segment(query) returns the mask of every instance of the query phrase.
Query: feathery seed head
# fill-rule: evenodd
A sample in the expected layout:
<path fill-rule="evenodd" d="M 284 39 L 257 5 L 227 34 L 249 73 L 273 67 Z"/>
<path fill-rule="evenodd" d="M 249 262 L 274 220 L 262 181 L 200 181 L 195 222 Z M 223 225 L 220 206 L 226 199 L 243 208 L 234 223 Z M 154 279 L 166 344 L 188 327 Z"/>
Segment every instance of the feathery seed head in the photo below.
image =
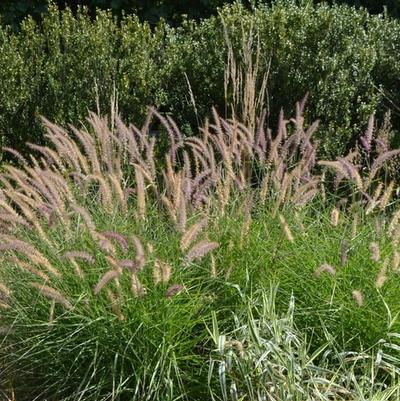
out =
<path fill-rule="evenodd" d="M 400 254 L 396 249 L 393 253 L 392 262 L 392 270 L 395 272 L 399 272 L 400 270 L 399 268 L 400 264 Z"/>
<path fill-rule="evenodd" d="M 167 298 L 171 298 L 175 295 L 180 293 L 181 292 L 185 290 L 185 288 L 183 285 L 179 284 L 173 284 L 167 289 L 166 296 Z"/>
<path fill-rule="evenodd" d="M 67 259 L 74 259 L 76 258 L 85 260 L 85 261 L 90 263 L 94 263 L 94 258 L 92 255 L 85 251 L 67 251 L 69 252 L 65 252 L 64 255 Z"/>
<path fill-rule="evenodd" d="M 139 270 L 143 269 L 144 266 L 146 262 L 145 259 L 144 247 L 143 247 L 142 243 L 136 235 L 132 235 L 132 237 L 136 252 L 136 257 L 137 267 Z"/>
<path fill-rule="evenodd" d="M 294 242 L 294 238 L 288 225 L 283 215 L 279 214 L 279 220 L 283 229 L 287 239 L 291 242 Z"/>
<path fill-rule="evenodd" d="M 153 272 L 153 280 L 155 285 L 161 282 L 162 283 L 166 283 L 170 280 L 172 273 L 172 268 L 168 263 L 160 261 L 161 260 L 157 259 L 155 261 Z"/>
<path fill-rule="evenodd" d="M 331 214 L 331 224 L 333 227 L 337 227 L 339 223 L 339 209 L 335 207 L 335 208 L 332 209 Z"/>
<path fill-rule="evenodd" d="M 376 242 L 371 242 L 369 245 L 369 249 L 371 253 L 370 259 L 376 262 L 378 262 L 380 259 L 380 251 L 379 244 Z"/>
<path fill-rule="evenodd" d="M 332 265 L 324 263 L 319 266 L 314 273 L 314 274 L 316 277 L 320 277 L 323 272 L 327 273 L 331 275 L 335 275 L 336 274 L 336 270 L 335 269 Z"/>
<path fill-rule="evenodd" d="M 31 282 L 30 285 L 40 291 L 40 293 L 56 302 L 62 304 L 65 308 L 69 310 L 72 309 L 72 305 L 64 295 L 62 294 L 57 290 L 47 285 L 35 282 Z"/>
<path fill-rule="evenodd" d="M 116 232 L 110 231 L 105 231 L 107 232 L 102 232 L 99 234 L 110 240 L 115 240 L 121 247 L 124 251 L 127 251 L 129 248 L 128 240 L 122 235 Z"/>
<path fill-rule="evenodd" d="M 107 271 L 102 277 L 96 285 L 93 291 L 96 296 L 106 284 L 110 281 L 114 279 L 116 279 L 120 276 L 120 272 L 114 269 Z"/>
<path fill-rule="evenodd" d="M 202 240 L 192 247 L 188 252 L 185 258 L 186 262 L 190 263 L 191 262 L 196 259 L 199 260 L 203 258 L 206 255 L 218 247 L 220 245 L 216 242 L 212 242 L 207 240 Z"/>
<path fill-rule="evenodd" d="M 353 290 L 352 292 L 352 296 L 358 307 L 360 307 L 362 306 L 364 302 L 364 298 L 362 293 L 358 290 Z"/>
<path fill-rule="evenodd" d="M 199 221 L 193 225 L 183 234 L 180 245 L 181 250 L 184 251 L 193 243 L 197 237 L 199 233 L 203 230 L 207 223 L 207 218 L 203 218 L 203 219 Z"/>
<path fill-rule="evenodd" d="M 346 264 L 347 262 L 349 250 L 349 245 L 347 241 L 343 240 L 341 243 L 340 256 L 340 262 L 342 266 Z"/>
<path fill-rule="evenodd" d="M 135 297 L 140 297 L 146 295 L 147 291 L 145 287 L 143 286 L 138 277 L 135 273 L 132 273 L 131 276 L 131 288 L 132 292 Z"/>

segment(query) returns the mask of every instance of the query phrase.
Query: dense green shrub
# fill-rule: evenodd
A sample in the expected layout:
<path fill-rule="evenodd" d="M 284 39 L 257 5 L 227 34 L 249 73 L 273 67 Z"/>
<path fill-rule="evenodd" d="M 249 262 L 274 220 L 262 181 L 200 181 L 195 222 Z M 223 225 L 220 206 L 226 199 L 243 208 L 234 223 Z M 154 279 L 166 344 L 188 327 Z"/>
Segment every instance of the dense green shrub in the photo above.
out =
<path fill-rule="evenodd" d="M 60 7 L 68 6 L 76 10 L 77 5 L 84 5 L 88 7 L 92 16 L 96 14 L 96 8 L 105 9 L 110 9 L 114 14 L 119 16 L 123 13 L 135 13 L 143 20 L 147 21 L 153 24 L 157 23 L 161 17 L 172 24 L 179 24 L 186 16 L 197 19 L 202 18 L 206 18 L 213 14 L 217 14 L 217 9 L 225 4 L 233 3 L 233 0 L 200 0 L 202 1 L 191 0 L 182 2 L 178 0 L 56 0 L 55 3 Z M 3 16 L 2 20 L 4 24 L 12 25 L 16 30 L 24 17 L 30 15 L 39 20 L 41 15 L 47 8 L 48 0 L 3 0 L 0 4 L 0 12 Z M 390 15 L 396 17 L 400 17 L 400 2 L 396 0 L 329 0 L 328 4 L 343 3 L 352 6 L 359 7 L 364 7 L 371 13 L 375 14 L 384 12 L 384 9 Z M 247 5 L 260 3 L 267 4 L 271 4 L 272 0 L 242 0 L 242 3 Z M 314 0 L 314 3 L 326 2 L 326 0 Z"/>
<path fill-rule="evenodd" d="M 390 21 L 386 20 L 384 24 L 380 24 L 381 19 L 373 19 L 371 22 L 371 30 L 377 54 L 376 63 L 373 72 L 373 79 L 382 94 L 382 101 L 378 108 L 381 112 L 387 109 L 392 109 L 392 122 L 394 127 L 399 131 L 400 123 L 400 60 L 399 56 L 400 52 L 400 24 L 394 20 Z M 399 143 L 397 138 L 396 146 Z"/>
<path fill-rule="evenodd" d="M 156 63 L 159 56 L 160 37 L 158 29 L 152 31 L 147 24 L 141 24 L 136 17 L 129 16 L 119 25 L 109 12 L 99 12 L 96 21 L 92 22 L 84 9 L 75 18 L 68 9 L 59 14 L 58 9 L 53 6 L 40 27 L 31 19 L 25 20 L 21 27 L 21 31 L 17 34 L 8 29 L 0 32 L 0 92 L 2 101 L 0 105 L 0 128 L 1 136 L 6 138 L 5 143 L 20 149 L 23 142 L 34 139 L 40 142 L 42 135 L 39 114 L 45 115 L 53 120 L 66 123 L 77 122 L 84 119 L 88 109 L 92 110 L 96 109 L 96 97 L 108 105 L 115 88 L 123 99 L 120 103 L 122 113 L 136 118 L 145 112 L 147 106 L 157 99 L 156 89 L 160 86 Z"/>
<path fill-rule="evenodd" d="M 270 8 L 258 8 L 253 14 L 240 6 L 225 7 L 219 16 L 196 25 L 188 24 L 174 33 L 180 38 L 170 44 L 169 50 L 173 55 L 167 58 L 168 62 L 177 64 L 171 70 L 186 69 L 194 95 L 205 112 L 214 104 L 223 105 L 223 65 L 225 57 L 221 56 L 221 50 L 225 50 L 222 19 L 226 26 L 239 60 L 243 63 L 241 37 L 243 31 L 253 29 L 253 51 L 256 52 L 256 40 L 260 41 L 261 71 L 269 70 L 268 89 L 268 107 L 271 115 L 277 115 L 281 106 L 288 112 L 296 100 L 302 98 L 306 92 L 310 93 L 307 116 L 311 120 L 320 119 L 323 127 L 321 131 L 324 151 L 331 155 L 342 153 L 355 134 L 359 133 L 371 113 L 383 104 L 381 100 L 382 95 L 377 87 L 382 84 L 382 90 L 387 91 L 382 80 L 387 80 L 389 88 L 395 74 L 387 75 L 389 69 L 398 71 L 397 54 L 388 49 L 395 40 L 400 43 L 397 23 L 346 7 L 312 6 L 296 6 L 292 1 L 283 1 Z M 175 75 L 169 89 L 169 98 L 181 98 L 188 85 L 185 77 L 181 73 Z M 174 114 L 187 113 L 188 109 L 175 100 L 172 106 L 177 106 L 179 110 L 174 109 Z M 390 31 L 390 43 L 382 35 L 382 29 Z M 391 67 L 387 66 L 383 59 L 390 59 Z"/>
<path fill-rule="evenodd" d="M 173 24 L 179 24 L 182 19 L 185 15 L 191 18 L 205 18 L 216 13 L 218 7 L 233 1 L 231 0 L 203 0 L 201 1 L 191 0 L 183 2 L 178 0 L 53 0 L 61 8 L 67 6 L 76 11 L 78 5 L 86 5 L 90 11 L 91 16 L 96 15 L 96 9 L 111 10 L 114 15 L 120 16 L 124 13 L 135 13 L 143 20 L 155 25 L 162 18 Z M 30 15 L 37 19 L 40 19 L 41 14 L 47 10 L 47 5 L 49 0 L 3 0 L 0 4 L 0 12 L 3 16 L 3 23 L 11 25 L 17 30 L 19 24 L 26 16 Z"/>
<path fill-rule="evenodd" d="M 251 11 L 239 4 L 224 7 L 219 15 L 199 22 L 187 20 L 177 29 L 160 22 L 154 29 L 134 16 L 126 16 L 119 20 L 109 12 L 99 11 L 93 21 L 86 9 L 80 9 L 75 16 L 68 8 L 61 12 L 53 5 L 39 26 L 31 18 L 24 21 L 18 34 L 7 28 L 0 29 L 0 134 L 4 144 L 20 149 L 25 141 L 42 142 L 42 131 L 38 116 L 42 114 L 59 124 L 76 123 L 84 119 L 88 109 L 97 109 L 96 98 L 100 100 L 101 112 L 113 94 L 117 94 L 120 113 L 126 118 L 141 122 L 148 104 L 154 105 L 164 112 L 171 112 L 185 132 L 194 132 L 215 106 L 223 114 L 229 111 L 237 81 L 226 79 L 228 52 L 241 72 L 254 68 L 258 54 L 258 70 L 255 78 L 255 90 L 258 95 L 264 75 L 269 78 L 264 103 L 270 116 L 276 116 L 282 106 L 287 114 L 292 113 L 294 103 L 309 92 L 309 101 L 305 118 L 309 121 L 320 119 L 322 128 L 319 132 L 323 153 L 332 157 L 342 153 L 352 145 L 373 112 L 382 117 L 388 108 L 393 110 L 393 127 L 399 130 L 399 82 L 400 60 L 398 48 L 400 41 L 400 26 L 397 21 L 344 6 L 312 5 L 307 1 L 300 7 L 290 0 L 281 0 L 272 7 L 260 6 Z"/>
<path fill-rule="evenodd" d="M 376 14 L 386 12 L 390 15 L 399 18 L 400 16 L 400 2 L 397 0 L 340 0 L 334 1 L 330 0 L 329 2 L 330 4 L 335 3 L 343 3 L 351 6 L 360 7 L 364 7 L 371 13 Z"/>

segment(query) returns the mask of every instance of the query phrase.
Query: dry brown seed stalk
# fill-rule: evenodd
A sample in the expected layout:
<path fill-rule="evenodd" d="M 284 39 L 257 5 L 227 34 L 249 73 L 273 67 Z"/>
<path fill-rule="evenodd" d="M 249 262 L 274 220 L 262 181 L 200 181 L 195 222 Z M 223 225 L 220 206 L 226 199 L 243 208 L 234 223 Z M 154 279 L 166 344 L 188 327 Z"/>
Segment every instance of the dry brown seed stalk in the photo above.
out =
<path fill-rule="evenodd" d="M 144 288 L 136 274 L 132 273 L 131 276 L 131 289 L 134 296 L 137 297 L 143 296 L 147 293 L 146 288 Z"/>
<path fill-rule="evenodd" d="M 196 259 L 200 259 L 218 247 L 220 245 L 216 242 L 212 242 L 208 240 L 202 240 L 192 247 L 188 252 L 185 258 L 185 260 L 189 263 Z"/>
<path fill-rule="evenodd" d="M 147 250 L 148 254 L 152 255 L 154 252 L 154 248 L 152 244 L 148 243 L 147 244 Z"/>
<path fill-rule="evenodd" d="M 145 219 L 146 215 L 146 192 L 145 188 L 143 175 L 140 169 L 136 165 L 135 170 L 136 187 L 137 203 L 137 207 L 139 216 L 141 219 Z"/>
<path fill-rule="evenodd" d="M 180 247 L 182 251 L 185 251 L 195 240 L 201 231 L 203 230 L 207 223 L 207 218 L 204 218 L 199 221 L 190 227 L 183 235 L 180 243 Z"/>
<path fill-rule="evenodd" d="M 118 261 L 113 257 L 109 255 L 107 255 L 106 258 L 109 263 L 113 268 L 115 270 L 120 274 L 122 273 L 122 267 L 120 265 L 119 261 Z"/>
<path fill-rule="evenodd" d="M 52 274 L 57 277 L 61 277 L 61 273 L 53 267 L 50 263 L 47 258 L 46 258 L 35 248 L 30 244 L 12 237 L 6 237 L 11 242 L 0 244 L 0 251 L 6 251 L 6 250 L 19 252 L 25 255 L 33 264 L 37 265 L 42 266 L 48 270 Z M 5 236 L 2 237 L 5 239 Z"/>
<path fill-rule="evenodd" d="M 21 216 L 13 214 L 7 213 L 0 213 L 0 220 L 6 223 L 10 223 L 14 225 L 15 226 L 22 225 L 26 227 L 30 227 L 29 223 L 23 218 Z"/>
<path fill-rule="evenodd" d="M 163 195 L 161 198 L 161 200 L 165 206 L 168 213 L 172 221 L 173 221 L 176 225 L 177 221 L 176 211 L 172 203 L 167 197 Z"/>
<path fill-rule="evenodd" d="M 94 294 L 97 295 L 101 290 L 110 280 L 118 278 L 120 276 L 120 272 L 114 269 L 107 271 L 102 277 L 96 285 L 94 289 Z"/>
<path fill-rule="evenodd" d="M 400 225 L 398 225 L 395 229 L 392 235 L 392 245 L 393 247 L 397 247 L 399 245 L 400 235 Z"/>
<path fill-rule="evenodd" d="M 187 202 L 185 197 L 183 196 L 181 196 L 180 200 L 180 204 L 177 211 L 178 217 L 178 227 L 179 231 L 184 232 L 185 228 L 186 230 L 187 216 Z"/>
<path fill-rule="evenodd" d="M 111 308 L 113 312 L 117 317 L 120 321 L 123 321 L 125 319 L 124 315 L 123 315 L 120 307 L 120 303 L 118 300 L 116 296 L 111 289 L 108 288 L 106 291 L 107 296 L 110 302 Z"/>
<path fill-rule="evenodd" d="M 279 214 L 279 218 L 281 225 L 288 240 L 288 241 L 293 242 L 294 242 L 294 238 L 288 225 L 283 215 Z"/>
<path fill-rule="evenodd" d="M 382 210 L 386 208 L 389 202 L 390 201 L 394 186 L 394 181 L 391 181 L 387 188 L 385 190 L 380 200 L 379 201 L 379 208 Z"/>
<path fill-rule="evenodd" d="M 244 221 L 241 229 L 240 238 L 240 246 L 239 244 L 240 249 L 242 249 L 246 240 L 248 237 L 248 232 L 249 232 L 252 221 L 251 213 L 250 208 L 251 210 L 251 200 L 247 201 L 246 201 L 244 209 Z"/>
<path fill-rule="evenodd" d="M 167 289 L 166 296 L 168 298 L 170 298 L 186 289 L 185 288 L 183 285 L 177 284 L 173 284 Z"/>
<path fill-rule="evenodd" d="M 135 261 L 127 259 L 122 259 L 124 260 L 118 260 L 117 262 L 120 267 L 130 269 L 128 270 L 134 271 L 134 272 L 138 270 L 138 265 L 137 261 Z"/>
<path fill-rule="evenodd" d="M 17 257 L 13 257 L 12 260 L 18 267 L 23 269 L 33 274 L 39 278 L 43 279 L 45 281 L 50 281 L 50 277 L 46 274 L 40 270 L 35 268 L 31 263 L 28 263 L 24 261 L 19 260 Z"/>
<path fill-rule="evenodd" d="M 363 306 L 364 300 L 362 293 L 358 290 L 353 290 L 352 292 L 352 296 L 354 300 L 358 306 L 359 307 Z"/>
<path fill-rule="evenodd" d="M 153 271 L 153 283 L 156 285 L 162 281 L 162 273 L 159 261 L 157 259 L 154 264 Z"/>
<path fill-rule="evenodd" d="M 378 157 L 373 163 L 371 168 L 369 180 L 372 180 L 375 175 L 384 162 L 395 156 L 396 156 L 400 153 L 400 149 L 394 149 L 396 150 L 392 150 L 385 152 Z"/>
<path fill-rule="evenodd" d="M 43 256 L 40 252 L 36 251 L 35 253 L 30 256 L 30 260 L 35 264 L 42 266 L 50 273 L 59 278 L 61 277 L 61 273 L 54 267 L 51 264 L 48 260 L 48 259 Z"/>
<path fill-rule="evenodd" d="M 211 255 L 211 269 L 210 274 L 212 278 L 216 278 L 217 276 L 216 262 L 215 259 L 214 255 Z"/>
<path fill-rule="evenodd" d="M 133 235 L 132 237 L 134 244 L 136 252 L 136 261 L 138 265 L 137 267 L 139 270 L 143 269 L 143 268 L 145 264 L 145 255 L 143 246 L 141 242 L 137 236 Z"/>
<path fill-rule="evenodd" d="M 396 249 L 393 254 L 392 263 L 392 270 L 395 272 L 399 272 L 400 260 L 400 254 Z"/>
<path fill-rule="evenodd" d="M 65 296 L 55 289 L 44 284 L 39 283 L 35 282 L 31 282 L 30 285 L 35 288 L 39 290 L 43 295 L 63 305 L 68 310 L 72 309 L 72 305 Z"/>
<path fill-rule="evenodd" d="M 113 209 L 113 200 L 112 191 L 109 184 L 101 174 L 92 174 L 87 176 L 87 179 L 95 180 L 98 181 L 98 182 L 100 186 L 101 202 L 106 212 L 111 213 Z"/>
<path fill-rule="evenodd" d="M 316 277 L 320 277 L 320 275 L 324 272 L 325 272 L 331 275 L 335 275 L 336 274 L 336 270 L 335 269 L 332 265 L 323 263 L 325 264 L 321 264 L 317 269 L 314 274 Z"/>
<path fill-rule="evenodd" d="M 92 255 L 85 251 L 69 251 L 64 253 L 64 256 L 69 259 L 73 259 L 77 258 L 85 260 L 85 261 L 90 263 L 94 263 L 94 258 Z"/>
<path fill-rule="evenodd" d="M 51 246 L 53 245 L 43 230 L 40 222 L 36 214 L 35 210 L 34 201 L 30 198 L 16 191 L 10 191 L 9 194 L 10 200 L 14 202 L 19 208 L 25 217 L 35 228 L 40 238 L 44 240 L 48 244 Z"/>
<path fill-rule="evenodd" d="M 232 348 L 236 349 L 240 356 L 243 357 L 244 355 L 244 348 L 243 343 L 237 340 L 228 340 L 230 341 L 225 341 L 224 346 L 224 348 Z"/>
<path fill-rule="evenodd" d="M 331 216 L 331 224 L 333 227 L 337 227 L 339 223 L 339 209 L 335 207 L 335 208 L 332 209 Z"/>
<path fill-rule="evenodd" d="M 72 204 L 71 206 L 74 211 L 81 216 L 85 224 L 93 238 L 98 238 L 98 235 L 96 231 L 96 227 L 89 214 L 83 207 L 79 206 L 76 204 Z"/>
<path fill-rule="evenodd" d="M 290 174 L 285 173 L 279 188 L 278 193 L 275 204 L 272 210 L 272 217 L 275 217 L 278 210 L 281 205 L 284 201 L 284 200 L 289 198 L 288 192 L 290 191 L 290 187 L 292 182 L 293 176 Z"/>
<path fill-rule="evenodd" d="M 305 205 L 306 204 L 315 197 L 315 195 L 319 192 L 319 188 L 313 188 L 309 190 L 305 191 L 301 190 L 304 188 L 299 188 L 299 189 L 291 200 L 294 202 L 295 206 L 300 207 Z M 305 187 L 305 185 L 302 186 Z"/>
<path fill-rule="evenodd" d="M 120 206 L 122 211 L 125 212 L 127 211 L 127 203 L 125 195 L 123 190 L 121 186 L 120 180 L 114 175 L 109 175 L 109 178 L 113 186 L 115 192 L 119 201 Z"/>
<path fill-rule="evenodd" d="M 101 174 L 100 164 L 97 155 L 96 146 L 94 141 L 92 137 L 88 132 L 82 131 L 77 130 L 76 128 L 71 126 L 72 131 L 81 143 L 85 151 L 86 155 L 85 159 L 88 160 L 91 165 L 92 169 L 95 174 Z"/>
<path fill-rule="evenodd" d="M 116 252 L 116 250 L 112 243 L 106 238 L 100 238 L 98 242 L 99 248 L 106 252 L 114 255 Z"/>
<path fill-rule="evenodd" d="M 8 152 L 12 154 L 20 161 L 21 165 L 27 165 L 28 163 L 28 162 L 19 152 L 12 148 L 8 147 L 2 147 L 2 151 L 4 152 Z"/>
<path fill-rule="evenodd" d="M 332 168 L 337 171 L 336 172 L 344 177 L 350 178 L 350 177 L 347 170 L 346 170 L 340 162 L 336 161 L 329 161 L 321 160 L 323 161 L 318 161 L 317 164 L 320 165 Z"/>
<path fill-rule="evenodd" d="M 381 182 L 380 181 L 374 192 L 372 197 L 373 201 L 377 202 L 380 195 L 383 189 L 383 183 Z"/>
<path fill-rule="evenodd" d="M 378 262 L 380 259 L 380 253 L 379 244 L 375 242 L 371 242 L 369 245 L 369 249 L 371 253 L 370 259 L 376 262 Z"/>
<path fill-rule="evenodd" d="M 378 289 L 382 287 L 386 281 L 388 277 L 387 275 L 387 271 L 389 262 L 389 258 L 385 258 L 383 265 L 378 274 L 375 285 Z"/>
<path fill-rule="evenodd" d="M 347 241 L 343 240 L 341 243 L 340 256 L 340 262 L 342 266 L 346 264 L 347 262 L 349 250 L 349 245 Z"/>
<path fill-rule="evenodd" d="M 339 163 L 341 163 L 347 171 L 347 176 L 354 181 L 357 187 L 361 192 L 363 189 L 363 184 L 362 179 L 358 171 L 356 166 L 351 163 L 347 158 L 343 158 L 339 157 L 338 159 Z"/>
<path fill-rule="evenodd" d="M 0 282 L 0 294 L 1 292 L 2 296 L 0 296 L 1 299 L 8 298 L 10 296 L 11 292 L 11 291 L 5 284 Z"/>
<path fill-rule="evenodd" d="M 382 287 L 387 280 L 387 278 L 388 278 L 386 274 L 378 274 L 375 285 L 378 289 Z"/>
<path fill-rule="evenodd" d="M 163 283 L 167 283 L 170 280 L 172 272 L 172 268 L 168 263 L 160 261 L 161 276 L 161 280 Z"/>
<path fill-rule="evenodd" d="M 54 320 L 55 304 L 56 304 L 55 300 L 52 300 L 50 308 L 49 318 L 48 325 L 51 326 Z"/>
<path fill-rule="evenodd" d="M 145 179 L 149 182 L 151 186 L 155 186 L 154 181 L 150 172 L 147 171 L 147 168 L 142 166 L 142 165 L 135 163 L 133 163 L 133 166 L 139 170 L 140 170 L 141 174 L 142 174 L 144 179 Z"/>
<path fill-rule="evenodd" d="M 261 183 L 260 198 L 260 199 L 263 205 L 264 204 L 266 199 L 269 188 L 269 180 L 270 176 L 269 173 L 266 173 L 263 178 Z"/>
<path fill-rule="evenodd" d="M 377 215 L 374 219 L 374 223 L 375 231 L 378 237 L 381 235 L 382 231 L 382 221 Z"/>
<path fill-rule="evenodd" d="M 4 192 L 1 192 L 1 195 L 5 197 L 4 198 L 0 198 L 0 207 L 2 207 L 7 212 L 10 214 L 15 215 L 13 216 L 19 217 L 19 215 L 13 208 L 6 200 L 5 196 L 4 196 Z"/>
<path fill-rule="evenodd" d="M 70 262 L 74 268 L 74 270 L 78 277 L 83 280 L 85 277 L 83 271 L 79 265 L 74 259 L 70 259 Z"/>
<path fill-rule="evenodd" d="M 394 234 L 395 236 L 396 230 L 400 225 L 400 208 L 393 216 L 389 223 L 388 232 L 389 236 L 393 238 Z"/>
<path fill-rule="evenodd" d="M 233 269 L 233 265 L 231 264 L 226 271 L 225 275 L 225 279 L 228 280 L 230 277 L 232 273 Z"/>
<path fill-rule="evenodd" d="M 168 263 L 160 261 L 161 260 L 157 259 L 155 261 L 153 272 L 153 278 L 154 284 L 162 283 L 166 283 L 170 280 L 172 272 L 172 268 L 171 267 Z"/>
<path fill-rule="evenodd" d="M 100 234 L 110 240 L 114 240 L 118 242 L 121 247 L 124 251 L 127 251 L 129 248 L 128 240 L 122 235 L 116 232 L 110 231 L 106 231 L 108 232 L 101 232 Z"/>

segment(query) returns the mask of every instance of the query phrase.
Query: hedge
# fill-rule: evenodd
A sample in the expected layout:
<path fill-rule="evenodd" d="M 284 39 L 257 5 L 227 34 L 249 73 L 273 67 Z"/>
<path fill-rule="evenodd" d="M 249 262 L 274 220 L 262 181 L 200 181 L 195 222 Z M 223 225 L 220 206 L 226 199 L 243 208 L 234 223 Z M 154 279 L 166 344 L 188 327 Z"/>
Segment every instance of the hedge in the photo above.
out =
<path fill-rule="evenodd" d="M 66 6 L 70 7 L 75 11 L 78 5 L 83 5 L 87 6 L 92 17 L 96 14 L 96 7 L 105 10 L 110 9 L 115 15 L 120 16 L 124 13 L 134 13 L 138 15 L 142 21 L 147 21 L 152 24 L 155 24 L 162 18 L 171 24 L 180 24 L 185 15 L 195 19 L 207 18 L 211 15 L 217 14 L 218 7 L 234 2 L 231 0 L 188 0 L 184 1 L 178 0 L 54 0 L 57 5 L 62 8 Z M 49 0 L 2 0 L 0 3 L 0 15 L 3 15 L 2 22 L 12 26 L 17 30 L 20 22 L 29 14 L 39 21 L 41 18 L 41 14 L 46 11 Z M 399 0 L 314 0 L 314 3 L 328 2 L 329 4 L 342 3 L 351 6 L 366 8 L 370 13 L 375 14 L 386 12 L 393 17 L 400 18 L 400 4 Z M 274 0 L 242 0 L 242 3 L 248 6 L 265 3 L 271 4 Z M 300 3 L 305 0 L 298 0 Z"/>
<path fill-rule="evenodd" d="M 301 7 L 290 0 L 279 0 L 272 6 L 260 6 L 251 11 L 238 4 L 223 7 L 218 15 L 199 22 L 187 20 L 179 27 L 173 28 L 161 22 L 152 28 L 131 14 L 119 20 L 109 11 L 98 11 L 95 19 L 91 18 L 87 9 L 81 7 L 75 16 L 68 8 L 61 11 L 53 4 L 39 26 L 32 18 L 25 19 L 18 34 L 9 28 L 0 28 L 0 136 L 3 144 L 24 151 L 23 143 L 27 141 L 43 142 L 43 132 L 39 116 L 43 115 L 61 125 L 83 121 L 88 109 L 95 110 L 98 97 L 102 113 L 108 112 L 112 93 L 117 93 L 120 112 L 125 119 L 140 123 L 146 114 L 146 105 L 153 105 L 166 113 L 170 113 L 187 134 L 195 132 L 198 124 L 211 114 L 211 107 L 215 105 L 220 112 L 229 111 L 224 90 L 224 72 L 228 51 L 226 40 L 228 35 L 238 65 L 245 69 L 246 61 L 243 52 L 243 38 L 252 38 L 251 49 L 254 61 L 259 43 L 259 78 L 268 72 L 268 88 L 265 105 L 269 112 L 269 122 L 273 125 L 281 107 L 289 114 L 296 102 L 309 92 L 305 118 L 310 121 L 321 119 L 319 133 L 323 152 L 331 157 L 343 153 L 365 127 L 369 115 L 374 112 L 381 118 L 388 109 L 393 109 L 393 129 L 399 131 L 400 121 L 396 114 L 400 105 L 400 23 L 385 16 L 371 16 L 365 11 L 343 6 L 313 5 L 307 1 Z M 227 100 L 232 98 L 232 84 L 228 88 Z"/>

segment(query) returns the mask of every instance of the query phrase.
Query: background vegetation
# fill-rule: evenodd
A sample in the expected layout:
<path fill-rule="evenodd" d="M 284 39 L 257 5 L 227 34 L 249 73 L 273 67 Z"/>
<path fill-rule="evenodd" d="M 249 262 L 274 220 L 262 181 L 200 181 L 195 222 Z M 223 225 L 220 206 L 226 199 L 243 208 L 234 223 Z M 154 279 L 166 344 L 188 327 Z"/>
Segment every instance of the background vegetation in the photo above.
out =
<path fill-rule="evenodd" d="M 112 95 L 117 93 L 120 113 L 123 117 L 141 122 L 146 115 L 146 105 L 153 105 L 166 113 L 172 113 L 186 134 L 195 133 L 214 106 L 222 115 L 229 116 L 232 112 L 231 106 L 245 88 L 235 86 L 253 65 L 256 76 L 253 90 L 262 95 L 270 123 L 273 127 L 282 106 L 288 114 L 292 112 L 294 103 L 308 92 L 309 100 L 305 117 L 309 122 L 320 118 L 322 128 L 319 135 L 322 140 L 321 153 L 331 156 L 342 154 L 351 147 L 364 128 L 369 115 L 375 112 L 381 120 L 389 109 L 392 113 L 391 121 L 394 132 L 399 131 L 400 23 L 387 17 L 377 16 L 345 6 L 312 5 L 308 3 L 300 6 L 291 1 L 281 0 L 271 7 L 260 6 L 250 10 L 238 4 L 224 7 L 219 14 L 199 22 L 185 20 L 179 27 L 173 28 L 161 22 L 153 28 L 135 16 L 126 15 L 119 21 L 109 12 L 98 10 L 96 20 L 90 17 L 88 10 L 80 9 L 75 15 L 69 8 L 61 11 L 53 4 L 39 25 L 30 17 L 22 23 L 18 34 L 6 27 L 0 30 L 0 134 L 3 144 L 22 150 L 25 141 L 44 142 L 39 115 L 43 115 L 60 124 L 78 123 L 84 119 L 88 110 L 99 109 L 104 112 Z"/>
<path fill-rule="evenodd" d="M 191 19 L 209 18 L 209 16 L 217 13 L 217 8 L 234 2 L 231 0 L 205 0 L 197 1 L 161 0 L 157 1 L 153 0 L 148 1 L 144 0 L 56 0 L 55 3 L 61 8 L 67 6 L 75 10 L 80 5 L 87 6 L 92 16 L 96 14 L 96 8 L 112 10 L 114 14 L 119 16 L 123 13 L 135 13 L 143 20 L 147 21 L 153 24 L 157 23 L 160 18 L 162 18 L 171 24 L 179 24 L 186 16 Z M 26 16 L 31 15 L 36 19 L 40 19 L 42 14 L 47 8 L 48 0 L 3 0 L 0 6 L 0 12 L 3 16 L 2 23 L 11 25 L 18 30 L 18 25 Z M 396 17 L 400 17 L 400 5 L 398 0 L 339 0 L 339 3 L 358 7 L 363 7 L 373 14 L 382 13 L 386 10 L 389 15 Z M 267 0 L 262 1 L 256 0 L 246 0 L 241 2 L 248 7 L 260 4 L 270 4 L 274 2 Z M 314 0 L 315 3 L 325 2 L 325 0 Z M 334 1 L 329 0 L 328 3 L 333 5 Z"/>

